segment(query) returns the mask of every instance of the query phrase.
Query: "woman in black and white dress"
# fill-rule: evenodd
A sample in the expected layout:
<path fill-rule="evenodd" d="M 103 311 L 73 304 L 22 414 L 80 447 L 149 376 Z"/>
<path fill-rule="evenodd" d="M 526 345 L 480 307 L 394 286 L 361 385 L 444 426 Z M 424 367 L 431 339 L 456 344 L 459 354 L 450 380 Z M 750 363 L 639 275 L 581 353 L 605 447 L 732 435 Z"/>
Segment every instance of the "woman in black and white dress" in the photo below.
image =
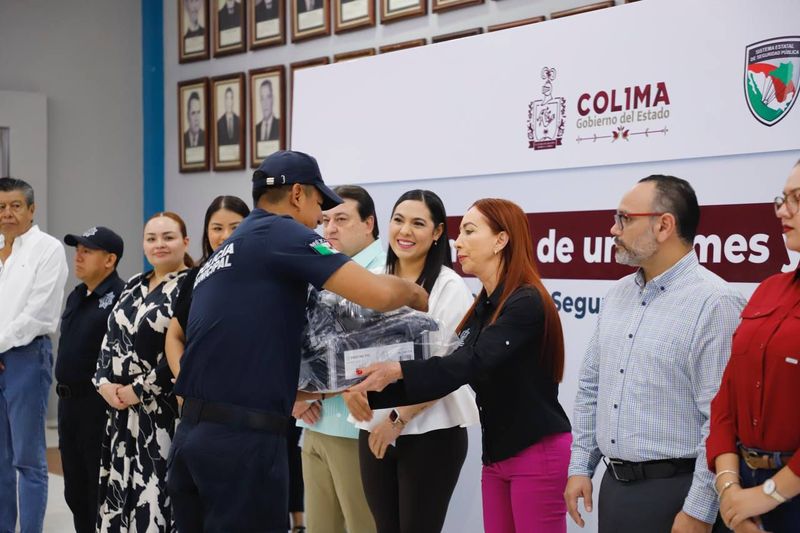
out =
<path fill-rule="evenodd" d="M 130 278 L 109 318 L 108 330 L 103 343 L 94 382 L 99 392 L 111 407 L 102 449 L 99 495 L 100 504 L 97 529 L 102 532 L 175 532 L 166 485 L 166 461 L 177 420 L 177 405 L 172 391 L 171 374 L 164 355 L 164 337 L 172 315 L 173 304 L 186 269 L 193 262 L 186 252 L 188 244 L 184 222 L 177 214 L 166 212 L 156 214 L 147 221 L 144 231 L 144 252 L 154 270 Z"/>

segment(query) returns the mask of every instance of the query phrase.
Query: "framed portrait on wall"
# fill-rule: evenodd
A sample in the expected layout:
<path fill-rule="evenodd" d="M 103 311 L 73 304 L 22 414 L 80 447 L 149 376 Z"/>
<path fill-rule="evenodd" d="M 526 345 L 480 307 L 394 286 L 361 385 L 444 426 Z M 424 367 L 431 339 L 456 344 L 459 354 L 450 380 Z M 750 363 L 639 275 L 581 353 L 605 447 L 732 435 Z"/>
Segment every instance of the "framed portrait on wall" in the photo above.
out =
<path fill-rule="evenodd" d="M 208 90 L 209 84 L 208 77 L 178 82 L 178 102 L 179 172 L 207 171 L 209 166 L 208 105 Z"/>
<path fill-rule="evenodd" d="M 180 63 L 209 59 L 209 49 L 208 0 L 177 0 L 178 10 L 178 31 L 179 53 L 178 58 Z"/>
<path fill-rule="evenodd" d="M 483 4 L 485 0 L 432 0 L 432 11 L 437 12 L 480 4 Z"/>
<path fill-rule="evenodd" d="M 289 0 L 291 4 L 292 32 L 292 41 L 295 42 L 321 36 L 330 35 L 331 31 L 330 22 L 330 0 Z"/>
<path fill-rule="evenodd" d="M 333 0 L 334 26 L 335 33 L 341 33 L 375 25 L 375 0 Z"/>
<path fill-rule="evenodd" d="M 243 52 L 246 48 L 246 0 L 212 0 L 212 14 L 214 33 L 214 57 Z"/>
<path fill-rule="evenodd" d="M 253 168 L 257 168 L 264 158 L 277 151 L 286 147 L 285 84 L 285 70 L 284 65 L 276 66 L 253 70 L 249 71 L 250 119 L 251 159 L 250 163 Z"/>
<path fill-rule="evenodd" d="M 353 60 L 364 57 L 373 56 L 377 54 L 375 48 L 368 48 L 354 51 L 336 54 L 334 55 L 333 62 L 336 63 Z"/>
<path fill-rule="evenodd" d="M 570 9 L 558 11 L 551 13 L 550 18 L 553 19 L 563 18 L 569 16 L 575 15 L 606 8 L 614 7 L 614 0 L 606 0 Z"/>
<path fill-rule="evenodd" d="M 381 8 L 381 23 L 384 24 L 408 18 L 420 16 L 427 14 L 427 0 L 380 0 Z"/>
<path fill-rule="evenodd" d="M 505 29 L 542 22 L 546 20 L 544 16 L 539 16 L 513 21 L 489 26 L 486 31 L 490 32 L 499 31 Z"/>
<path fill-rule="evenodd" d="M 483 33 L 483 29 L 479 27 L 480 28 L 475 28 L 451 33 L 435 36 L 431 40 L 433 44 L 437 43 L 478 35 Z"/>
<path fill-rule="evenodd" d="M 285 0 L 251 0 L 248 6 L 249 29 L 248 33 L 250 49 L 254 49 L 277 45 L 285 43 Z"/>
<path fill-rule="evenodd" d="M 383 54 L 400 50 L 422 46 L 427 45 L 427 41 L 424 37 L 420 39 L 418 39 L 407 41 L 381 46 L 379 49 L 379 53 Z"/>
<path fill-rule="evenodd" d="M 241 169 L 245 167 L 244 156 L 245 134 L 245 89 L 243 72 L 211 78 L 212 121 L 212 160 L 214 170 L 226 170 Z"/>

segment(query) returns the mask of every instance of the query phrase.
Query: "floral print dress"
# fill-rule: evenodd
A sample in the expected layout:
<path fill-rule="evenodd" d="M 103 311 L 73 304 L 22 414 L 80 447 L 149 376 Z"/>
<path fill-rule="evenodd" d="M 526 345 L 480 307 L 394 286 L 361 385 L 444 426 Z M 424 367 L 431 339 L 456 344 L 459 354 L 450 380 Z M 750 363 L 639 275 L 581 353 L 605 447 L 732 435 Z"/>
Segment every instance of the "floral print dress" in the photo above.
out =
<path fill-rule="evenodd" d="M 108 330 L 103 341 L 94 382 L 96 387 L 108 383 L 131 384 L 141 402 L 123 410 L 110 409 L 103 443 L 100 473 L 98 531 L 118 533 L 155 533 L 175 531 L 170 502 L 166 489 L 167 457 L 176 425 L 178 410 L 172 388 L 171 375 L 164 352 L 165 336 L 184 271 L 170 274 L 151 292 L 148 288 L 151 273 L 137 274 L 127 283 L 108 320 Z"/>

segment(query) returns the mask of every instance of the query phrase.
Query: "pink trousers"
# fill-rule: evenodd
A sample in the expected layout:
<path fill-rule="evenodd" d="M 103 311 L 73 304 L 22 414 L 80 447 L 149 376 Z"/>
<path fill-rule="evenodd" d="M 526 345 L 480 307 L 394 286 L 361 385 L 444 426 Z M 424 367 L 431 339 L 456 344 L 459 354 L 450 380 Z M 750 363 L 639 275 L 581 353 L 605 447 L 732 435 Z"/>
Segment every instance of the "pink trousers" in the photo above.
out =
<path fill-rule="evenodd" d="M 484 528 L 486 533 L 566 533 L 566 506 L 563 495 L 566 485 L 572 437 L 570 433 L 561 433 L 548 436 L 510 458 L 482 467 L 482 489 Z"/>

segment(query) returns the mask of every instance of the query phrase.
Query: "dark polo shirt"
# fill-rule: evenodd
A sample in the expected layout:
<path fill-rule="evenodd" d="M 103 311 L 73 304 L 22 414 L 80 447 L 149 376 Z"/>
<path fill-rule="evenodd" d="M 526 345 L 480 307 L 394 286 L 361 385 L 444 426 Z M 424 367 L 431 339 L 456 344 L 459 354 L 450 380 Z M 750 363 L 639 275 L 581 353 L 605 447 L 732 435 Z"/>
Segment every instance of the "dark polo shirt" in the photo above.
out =
<path fill-rule="evenodd" d="M 58 354 L 55 366 L 55 377 L 57 382 L 71 386 L 88 385 L 95 373 L 101 345 L 107 329 L 108 318 L 122 291 L 125 284 L 115 271 L 99 284 L 92 293 L 87 295 L 87 288 L 84 283 L 78 284 L 68 297 L 61 321 Z"/>
<path fill-rule="evenodd" d="M 188 341 L 181 363 L 181 371 L 175 387 L 176 394 L 186 397 L 289 415 L 295 399 L 298 383 L 302 331 L 305 323 L 305 309 L 309 283 L 320 289 L 332 274 L 350 259 L 338 253 L 318 234 L 286 216 L 279 216 L 256 208 L 199 270 L 194 287 L 186 335 Z"/>

